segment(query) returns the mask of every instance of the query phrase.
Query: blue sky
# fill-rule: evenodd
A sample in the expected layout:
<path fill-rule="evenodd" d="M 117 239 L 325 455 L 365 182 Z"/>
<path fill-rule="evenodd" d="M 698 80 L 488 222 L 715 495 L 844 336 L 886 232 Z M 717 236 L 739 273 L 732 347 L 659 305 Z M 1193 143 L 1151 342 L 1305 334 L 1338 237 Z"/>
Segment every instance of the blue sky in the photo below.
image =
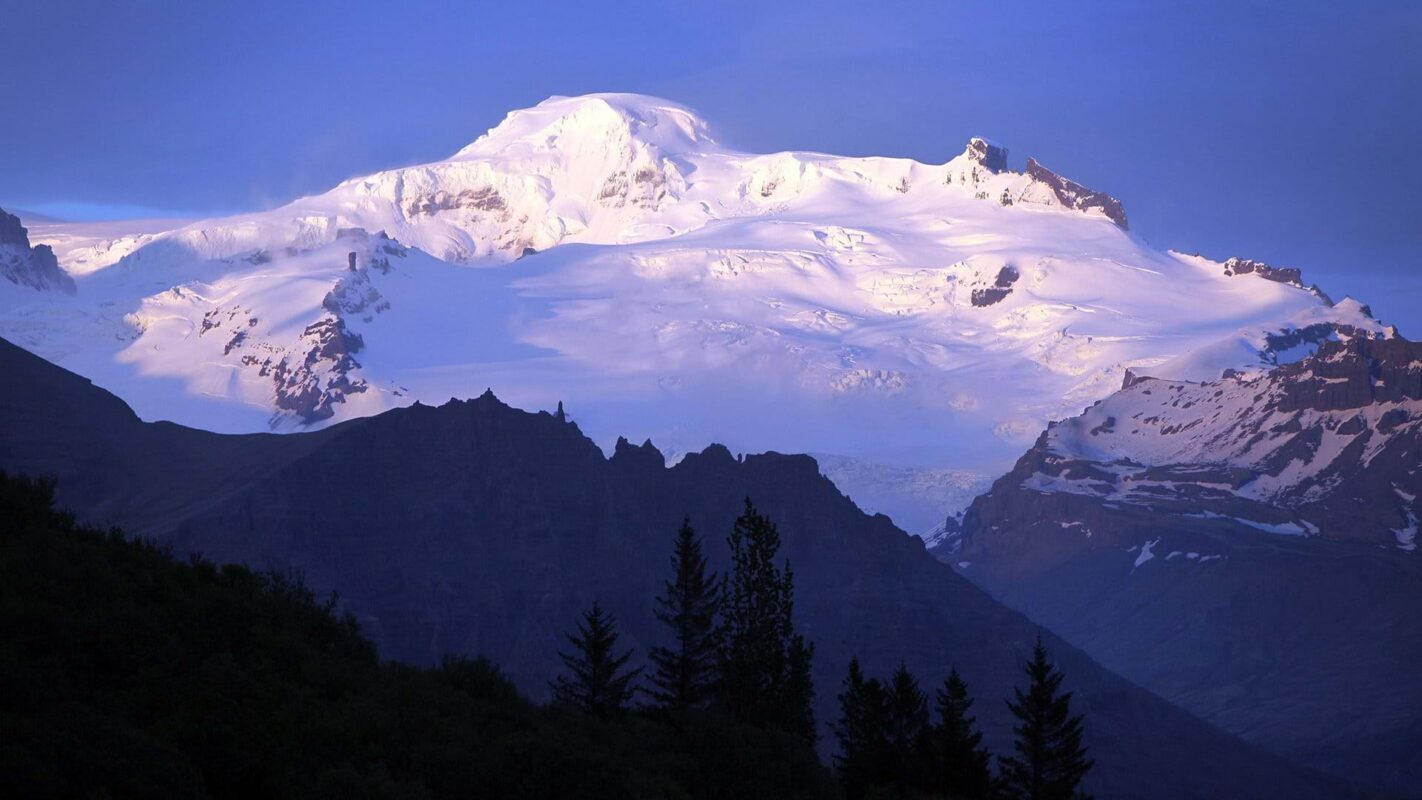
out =
<path fill-rule="evenodd" d="M 1007 144 L 1017 168 L 1027 156 L 1122 199 L 1136 231 L 1153 243 L 1216 257 L 1239 255 L 1302 268 L 1334 295 L 1354 294 L 1415 338 L 1422 328 L 1422 2 L 972 2 L 739 3 L 734 0 L 596 3 L 472 2 L 126 3 L 7 0 L 0 7 L 7 43 L 0 51 L 0 204 L 86 217 L 225 212 L 270 207 L 360 173 L 447 156 L 497 122 L 505 112 L 555 94 L 629 90 L 663 96 L 697 107 L 731 145 L 751 150 L 801 149 L 946 161 L 974 134 Z"/>

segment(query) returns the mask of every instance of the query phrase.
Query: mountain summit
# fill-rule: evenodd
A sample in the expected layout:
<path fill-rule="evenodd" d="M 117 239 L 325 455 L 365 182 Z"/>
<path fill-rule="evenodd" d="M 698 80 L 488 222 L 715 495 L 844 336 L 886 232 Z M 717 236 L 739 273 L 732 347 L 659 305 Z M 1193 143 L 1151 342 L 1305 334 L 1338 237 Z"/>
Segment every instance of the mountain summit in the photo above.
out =
<path fill-rule="evenodd" d="M 605 94 L 549 100 L 515 113 L 449 159 L 359 177 L 277 209 L 124 235 L 77 226 L 46 226 L 59 261 L 78 276 L 75 299 L 31 291 L 0 308 L 0 333 L 120 394 L 145 418 L 166 418 L 226 431 L 308 429 L 414 402 L 438 403 L 491 388 L 520 405 L 551 407 L 561 399 L 605 448 L 619 434 L 654 439 L 673 452 L 696 451 L 715 439 L 740 449 L 769 447 L 846 457 L 845 489 L 858 495 L 863 463 L 919 470 L 929 483 L 950 470 L 1003 470 L 1048 420 L 1071 415 L 1120 387 L 1128 369 L 1170 379 L 1207 380 L 1300 357 L 1342 328 L 1367 336 L 1390 335 L 1357 304 L 1334 305 L 1293 271 L 1239 258 L 1227 263 L 1155 249 L 1130 232 L 1121 202 L 1031 161 L 1015 172 L 1005 147 L 977 137 L 943 164 L 798 152 L 747 154 L 721 145 L 708 124 L 682 105 L 638 95 Z M 914 491 L 878 505 L 912 530 L 927 530 L 951 510 Z"/>
<path fill-rule="evenodd" d="M 636 94 L 602 93 L 571 97 L 551 97 L 534 107 L 510 112 L 500 124 L 456 154 L 454 158 L 516 157 L 515 149 L 522 147 L 529 151 L 619 150 L 634 143 L 653 148 L 666 155 L 687 154 L 717 149 L 708 124 L 687 107 L 667 100 Z"/>

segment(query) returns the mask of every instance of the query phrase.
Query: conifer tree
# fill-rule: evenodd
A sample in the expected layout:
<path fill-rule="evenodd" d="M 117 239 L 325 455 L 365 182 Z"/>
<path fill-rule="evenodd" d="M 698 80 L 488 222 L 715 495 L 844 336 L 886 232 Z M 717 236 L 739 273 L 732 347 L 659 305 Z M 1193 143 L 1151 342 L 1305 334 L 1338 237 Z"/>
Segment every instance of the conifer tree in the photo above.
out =
<path fill-rule="evenodd" d="M 833 728 L 839 744 L 839 752 L 833 760 L 848 799 L 859 800 L 867 795 L 871 788 L 884 784 L 883 765 L 887 751 L 887 715 L 888 697 L 882 682 L 874 678 L 865 678 L 857 658 L 852 658 L 842 691 L 838 696 L 841 716 Z"/>
<path fill-rule="evenodd" d="M 1059 692 L 1063 676 L 1048 660 L 1046 651 L 1039 636 L 1034 649 L 1033 660 L 1025 667 L 1030 681 L 1027 692 L 1014 688 L 1015 701 L 1008 701 L 1008 707 L 1019 723 L 1014 727 L 1016 756 L 1000 758 L 1000 786 L 1002 795 L 1011 800 L 1069 800 L 1080 797 L 1080 782 L 1093 765 L 1082 743 L 1082 717 L 1070 715 L 1071 692 Z"/>
<path fill-rule="evenodd" d="M 746 499 L 744 513 L 737 519 L 728 538 L 732 561 L 732 573 L 724 597 L 721 635 L 719 700 L 731 714 L 745 722 L 804 735 L 808 741 L 814 740 L 813 693 L 809 667 L 813 649 L 796 634 L 793 625 L 793 574 L 788 563 L 782 568 L 775 563 L 781 541 L 776 526 Z"/>
<path fill-rule="evenodd" d="M 813 748 L 818 740 L 816 721 L 813 711 L 814 693 L 811 671 L 815 646 L 798 633 L 792 633 L 787 658 L 787 670 L 784 703 L 785 716 L 782 726 L 786 731 L 799 737 Z"/>
<path fill-rule="evenodd" d="M 595 601 L 590 610 L 585 613 L 574 634 L 566 636 L 576 652 L 570 654 L 559 653 L 568 673 L 560 676 L 551 684 L 556 703 L 576 708 L 603 719 L 614 716 L 625 708 L 635 690 L 633 684 L 642 668 L 629 670 L 625 668 L 632 655 L 631 649 L 618 656 L 615 651 L 618 637 L 615 619 Z"/>
<path fill-rule="evenodd" d="M 678 532 L 671 561 L 675 578 L 664 583 L 663 593 L 657 598 L 656 617 L 672 630 L 674 646 L 653 648 L 649 655 L 656 667 L 651 694 L 659 708 L 676 713 L 702 706 L 710 699 L 716 676 L 718 654 L 716 620 L 720 605 L 720 583 L 715 573 L 707 574 L 707 563 L 690 521 L 686 518 Z"/>
<path fill-rule="evenodd" d="M 981 748 L 982 734 L 975 729 L 975 718 L 969 715 L 972 702 L 965 683 L 953 668 L 937 694 L 937 722 L 930 731 L 926 763 L 931 772 L 927 784 L 933 795 L 958 800 L 978 800 L 989 797 L 991 782 L 988 751 Z"/>
<path fill-rule="evenodd" d="M 888 762 L 885 766 L 888 773 L 888 784 L 894 788 L 900 796 L 905 796 L 910 789 L 923 785 L 926 771 L 921 765 L 921 757 L 925 748 L 929 719 L 927 700 L 916 679 L 901 661 L 887 685 L 887 730 Z"/>

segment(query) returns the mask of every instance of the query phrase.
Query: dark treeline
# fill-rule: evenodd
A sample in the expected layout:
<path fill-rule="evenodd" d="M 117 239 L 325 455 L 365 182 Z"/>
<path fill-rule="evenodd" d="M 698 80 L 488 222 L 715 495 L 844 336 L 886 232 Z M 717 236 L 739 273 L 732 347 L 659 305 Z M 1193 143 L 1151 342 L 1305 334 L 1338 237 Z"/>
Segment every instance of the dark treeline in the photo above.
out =
<path fill-rule="evenodd" d="M 701 544 L 688 519 L 677 533 L 671 562 L 672 576 L 657 599 L 657 616 L 669 629 L 669 645 L 655 648 L 649 655 L 656 672 L 651 676 L 648 711 L 680 727 L 688 727 L 689 716 L 709 709 L 755 727 L 788 735 L 812 749 L 817 738 L 813 709 L 814 691 L 810 673 L 813 648 L 793 626 L 794 578 L 789 562 L 776 563 L 781 539 L 774 523 L 756 510 L 748 499 L 728 538 L 732 563 L 731 574 L 724 578 L 708 571 Z M 640 669 L 628 669 L 633 653 L 617 651 L 615 621 L 595 602 L 568 640 L 574 652 L 562 656 L 567 671 L 553 683 L 555 702 L 604 718 L 626 710 L 634 701 Z"/>
<path fill-rule="evenodd" d="M 841 717 L 834 727 L 840 750 L 834 763 L 845 794 L 852 800 L 871 797 L 1030 800 L 1071 800 L 1084 797 L 1079 784 L 1092 765 L 1082 743 L 1082 719 L 1070 714 L 1070 694 L 1059 691 L 1063 675 L 1051 664 L 1039 638 L 1026 670 L 1030 684 L 1007 703 L 1018 722 L 1014 755 L 1000 758 L 995 776 L 977 730 L 967 686 L 954 668 L 937 691 L 932 708 L 916 677 L 901 664 L 887 682 L 865 677 L 857 660 L 851 661 L 840 699 Z M 775 564 L 780 541 L 776 526 L 747 502 L 729 537 L 733 571 L 725 581 L 710 571 L 689 519 L 678 530 L 671 562 L 673 579 L 664 583 L 656 615 L 669 628 L 672 645 L 655 648 L 649 655 L 653 666 L 650 710 L 684 730 L 697 724 L 691 714 L 708 708 L 723 712 L 743 723 L 788 734 L 813 747 L 816 737 L 810 669 L 814 650 L 793 627 L 793 574 L 789 563 Z M 595 602 L 569 640 L 575 652 L 562 656 L 568 672 L 553 684 L 555 700 L 601 718 L 626 712 L 633 703 L 641 668 L 629 668 L 634 653 L 618 650 L 615 621 Z"/>
<path fill-rule="evenodd" d="M 1079 785 L 1092 766 L 1082 742 L 1082 717 L 1070 715 L 1070 694 L 1059 691 L 1063 676 L 1049 661 L 1046 651 L 1039 638 L 1027 668 L 1028 690 L 1015 689 L 1008 706 L 1017 721 L 1014 756 L 1000 757 L 998 774 L 992 775 L 989 753 L 981 747 L 982 734 L 977 731 L 967 686 L 954 668 L 936 692 L 932 708 L 917 679 L 901 664 L 887 681 L 865 677 L 857 660 L 851 660 L 840 698 L 841 716 L 834 728 L 841 748 L 834 761 L 849 800 L 864 798 L 950 798 L 954 800 L 1072 800 L 1086 797 Z"/>
<path fill-rule="evenodd" d="M 1028 686 L 1010 704 L 1019 721 L 1016 752 L 992 776 L 972 718 L 967 689 L 954 671 L 937 694 L 932 715 L 914 677 L 901 667 L 887 682 L 865 677 L 854 662 L 840 698 L 838 777 L 818 761 L 810 670 L 814 648 L 793 627 L 794 576 L 789 562 L 778 561 L 779 533 L 748 501 L 729 536 L 730 574 L 712 573 L 689 521 L 675 534 L 671 568 L 655 609 L 668 634 L 644 668 L 634 667 L 635 653 L 619 647 L 615 620 L 596 602 L 573 627 L 548 707 L 526 701 L 491 662 L 451 657 L 432 670 L 382 661 L 351 617 L 336 615 L 334 600 L 319 603 L 298 579 L 192 559 L 183 564 L 152 544 L 85 527 L 53 508 L 53 485 L 0 473 L 0 742 L 0 769 L 9 792 L 28 797 L 490 797 L 513 798 L 938 797 L 1071 798 L 1089 764 L 1080 745 L 1080 726 L 1039 643 Z"/>
<path fill-rule="evenodd" d="M 297 579 L 199 561 L 179 562 L 150 544 L 79 525 L 52 507 L 52 486 L 0 473 L 0 765 L 6 797 L 197 798 L 624 798 L 835 797 L 839 787 L 803 737 L 740 721 L 674 684 L 668 688 L 688 709 L 679 724 L 649 709 L 590 715 L 560 702 L 544 707 L 529 702 L 486 660 L 449 659 L 435 670 L 382 661 L 352 619 L 334 614 L 334 603 L 317 601 Z M 670 675 L 705 655 L 703 650 L 671 647 Z M 613 682 L 594 702 L 601 709 L 619 706 L 630 687 Z"/>

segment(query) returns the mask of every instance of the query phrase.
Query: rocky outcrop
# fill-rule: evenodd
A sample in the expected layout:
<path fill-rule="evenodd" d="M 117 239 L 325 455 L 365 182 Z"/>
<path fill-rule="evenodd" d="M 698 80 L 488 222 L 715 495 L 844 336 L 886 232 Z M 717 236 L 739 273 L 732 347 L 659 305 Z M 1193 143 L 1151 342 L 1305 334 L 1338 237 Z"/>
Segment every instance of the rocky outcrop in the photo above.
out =
<path fill-rule="evenodd" d="M 989 173 L 1000 173 L 1008 170 L 1008 164 L 1007 160 L 1008 150 L 983 138 L 975 137 L 969 140 L 966 152 L 969 159 L 985 168 Z"/>
<path fill-rule="evenodd" d="M 381 232 L 373 235 L 360 228 L 344 228 L 336 234 L 341 243 L 319 251 L 298 251 L 281 254 L 254 254 L 267 260 L 301 257 L 318 259 L 331 276 L 329 260 L 344 257 L 345 267 L 333 275 L 331 287 L 305 319 L 298 335 L 263 324 L 256 310 L 236 302 L 221 304 L 205 312 L 198 330 L 199 337 L 217 336 L 223 341 L 222 356 L 234 356 L 230 362 L 271 382 L 274 413 L 269 422 L 276 428 L 294 419 L 305 425 L 330 420 L 348 399 L 371 389 L 356 357 L 365 347 L 364 338 L 351 327 L 371 322 L 392 308 L 389 301 L 374 284 L 378 277 L 392 271 L 391 258 L 405 258 L 408 250 Z"/>
<path fill-rule="evenodd" d="M 1422 344 L 1398 338 L 1380 340 L 1358 337 L 1343 341 L 1325 342 L 1313 358 L 1281 367 L 1276 378 L 1282 392 L 1278 405 L 1279 411 L 1290 412 L 1308 409 L 1323 412 L 1382 407 L 1387 407 L 1390 412 L 1406 415 L 1418 401 L 1422 401 Z"/>
<path fill-rule="evenodd" d="M 275 406 L 282 411 L 291 412 L 307 424 L 331 418 L 335 412 L 334 406 L 345 401 L 347 396 L 364 392 L 369 387 L 365 381 L 352 375 L 360 366 L 353 356 L 365 346 L 362 338 L 348 330 L 340 317 L 329 316 L 307 326 L 301 337 L 310 346 L 305 352 L 264 363 L 259 367 L 259 374 L 271 376 L 275 387 Z"/>
<path fill-rule="evenodd" d="M 1065 207 L 1085 212 L 1098 211 L 1123 229 L 1129 228 L 1125 212 L 1120 201 L 1108 194 L 1091 189 L 1059 175 L 1044 167 L 1033 158 L 1028 157 L 1026 174 L 1036 184 L 1049 190 L 1060 204 Z"/>
<path fill-rule="evenodd" d="M 1294 286 L 1311 292 L 1330 304 L 1333 302 L 1317 284 L 1305 285 L 1303 282 L 1301 269 L 1286 267 L 1273 267 L 1260 261 L 1235 257 L 1231 257 L 1224 262 L 1223 271 L 1226 276 L 1253 275 L 1263 279 Z"/>
<path fill-rule="evenodd" d="M 28 236 L 28 231 L 22 224 L 19 218 L 0 209 L 0 275 L 12 283 L 41 291 L 57 291 L 72 295 L 77 290 L 74 281 L 60 266 L 51 248 L 47 244 L 31 246 Z"/>
<path fill-rule="evenodd" d="M 508 208 L 507 200 L 493 187 L 481 187 L 476 189 L 468 189 L 453 193 L 442 190 L 411 200 L 405 211 L 409 216 L 432 215 L 445 211 L 464 209 L 492 213 L 506 212 Z"/>
<path fill-rule="evenodd" d="M 976 137 L 970 140 L 963 153 L 945 164 L 945 184 L 970 190 L 978 200 L 994 200 L 1003 206 L 1013 206 L 1019 203 L 1055 206 L 1085 213 L 1102 215 L 1123 229 L 1128 229 L 1128 222 L 1122 204 L 1109 194 L 1093 190 L 1047 169 L 1033 158 L 1028 159 L 1025 172 L 1016 172 L 1008 169 L 1007 150 L 984 139 Z"/>
<path fill-rule="evenodd" d="M 884 517 L 865 515 L 834 488 L 809 457 L 771 453 L 738 457 L 714 445 L 668 468 L 654 446 L 620 443 L 611 459 L 564 417 L 509 408 L 491 394 L 434 408 L 418 405 L 306 434 L 221 436 L 164 423 L 144 424 L 112 396 L 0 340 L 0 373 L 19 382 L 20 391 L 0 392 L 0 469 L 57 474 L 62 503 L 170 545 L 178 554 L 199 550 L 212 559 L 300 572 L 319 596 L 338 590 L 342 609 L 352 613 L 386 658 L 429 663 L 448 653 L 487 655 L 529 694 L 542 697 L 559 662 L 561 636 L 594 598 L 617 616 L 624 643 L 642 657 L 666 636 L 654 613 L 675 530 L 689 514 L 715 570 L 728 569 L 726 535 L 747 494 L 776 522 L 795 574 L 797 624 L 815 644 L 814 674 L 819 720 L 835 718 L 837 688 L 852 654 L 873 674 L 886 673 L 901 661 L 932 685 L 953 665 L 972 686 L 987 747 L 1008 752 L 1011 722 L 1003 703 L 1040 628 L 959 578 Z M 1087 720 L 1087 742 L 1096 763 L 1089 789 L 1099 796 L 1117 798 L 1268 797 L 1321 798 L 1344 796 L 1346 789 L 1218 731 L 1109 673 L 1048 633 L 1045 638 Z"/>
<path fill-rule="evenodd" d="M 1013 285 L 1020 277 L 1019 273 L 1013 266 L 1003 266 L 999 271 L 992 286 L 981 288 L 974 288 L 971 293 L 970 300 L 971 304 L 976 307 L 985 307 L 998 303 L 1004 299 L 1011 293 Z"/>
<path fill-rule="evenodd" d="M 1227 276 L 1250 274 L 1256 275 L 1267 280 L 1288 284 L 1303 288 L 1301 270 L 1294 268 L 1276 268 L 1255 260 L 1230 257 L 1224 264 L 1224 272 Z"/>
<path fill-rule="evenodd" d="M 668 196 L 667 179 L 662 169 L 644 164 L 629 170 L 617 170 L 607 177 L 596 198 L 603 205 L 613 208 L 633 206 L 655 211 Z M 772 182 L 761 186 L 761 197 L 771 197 L 774 193 L 776 185 Z"/>
<path fill-rule="evenodd" d="M 972 137 L 962 153 L 946 165 L 947 171 L 944 181 L 949 185 L 957 185 L 972 190 L 1000 175 L 1006 177 L 1013 175 L 1008 168 L 1007 159 L 1008 150 L 980 137 Z M 982 192 L 978 195 L 985 198 L 988 193 Z"/>
<path fill-rule="evenodd" d="M 368 322 L 373 320 L 374 316 L 390 309 L 390 304 L 370 281 L 368 272 L 356 268 L 357 254 L 352 252 L 350 256 L 351 269 L 349 274 L 340 279 L 323 300 L 322 307 L 333 314 L 361 317 Z M 388 260 L 385 265 L 388 270 Z"/>

